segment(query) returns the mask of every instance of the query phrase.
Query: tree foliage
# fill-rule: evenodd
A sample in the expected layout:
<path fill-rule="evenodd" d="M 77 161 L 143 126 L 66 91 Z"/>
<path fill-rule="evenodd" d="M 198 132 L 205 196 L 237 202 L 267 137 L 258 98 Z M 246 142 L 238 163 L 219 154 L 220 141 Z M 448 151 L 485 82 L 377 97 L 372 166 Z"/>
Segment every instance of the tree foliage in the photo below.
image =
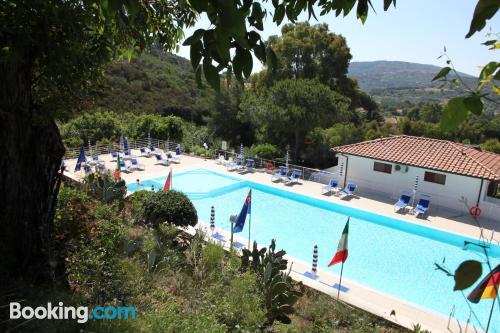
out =
<path fill-rule="evenodd" d="M 66 107 L 77 104 L 82 91 L 91 90 L 96 81 L 101 77 L 103 66 L 113 59 L 124 57 L 131 58 L 133 53 L 138 53 L 157 43 L 166 49 L 174 49 L 178 40 L 182 37 L 184 28 L 194 23 L 195 14 L 187 4 L 169 0 L 152 2 L 134 1 L 85 1 L 32 0 L 28 1 L 4 1 L 0 3 L 1 25 L 0 63 L 9 66 L 11 71 L 21 71 L 27 75 L 32 87 L 33 97 L 41 107 L 52 107 L 62 104 Z"/>
<path fill-rule="evenodd" d="M 267 90 L 258 93 L 249 91 L 244 96 L 241 106 L 245 115 L 255 127 L 260 129 L 263 141 L 278 143 L 281 147 L 285 147 L 289 144 L 293 143 L 295 159 L 299 156 L 303 146 L 306 134 L 312 129 L 318 126 L 328 127 L 336 120 L 345 118 L 348 114 L 349 99 L 333 91 L 327 86 L 317 80 L 303 79 L 285 79 L 277 82 Z"/>
<path fill-rule="evenodd" d="M 250 76 L 253 66 L 252 53 L 272 71 L 276 68 L 277 58 L 272 48 L 263 41 L 259 32 L 263 30 L 265 16 L 271 16 L 276 24 L 280 25 L 285 17 L 295 24 L 299 15 L 304 12 L 308 13 L 309 17 L 316 17 L 315 8 L 319 8 L 321 15 L 333 13 L 337 16 L 341 14 L 347 15 L 356 5 L 356 16 L 364 23 L 369 13 L 370 0 L 313 0 L 309 1 L 289 0 L 273 0 L 270 10 L 261 5 L 260 1 L 250 1 L 230 0 L 221 2 L 213 0 L 199 0 L 191 2 L 195 11 L 201 14 L 205 12 L 212 26 L 208 29 L 198 29 L 184 41 L 184 45 L 190 45 L 190 55 L 193 68 L 200 83 L 202 74 L 214 89 L 219 90 L 220 86 L 219 74 L 223 69 L 227 69 L 227 78 L 234 76 L 240 81 Z M 384 0 L 384 10 L 388 9 L 396 0 Z"/>
<path fill-rule="evenodd" d="M 167 191 L 159 191 L 146 197 L 143 202 L 144 208 L 144 219 L 146 223 L 157 227 L 161 224 L 166 223 L 172 224 L 181 227 L 195 226 L 198 221 L 197 213 L 195 207 L 186 195 L 180 192 L 173 190 L 169 190 Z"/>

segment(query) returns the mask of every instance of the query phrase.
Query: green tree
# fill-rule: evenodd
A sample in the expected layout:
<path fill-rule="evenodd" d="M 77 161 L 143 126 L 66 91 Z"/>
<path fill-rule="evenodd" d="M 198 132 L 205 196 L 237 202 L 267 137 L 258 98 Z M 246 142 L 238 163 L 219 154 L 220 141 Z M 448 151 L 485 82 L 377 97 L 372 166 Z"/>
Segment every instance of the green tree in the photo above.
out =
<path fill-rule="evenodd" d="M 420 119 L 424 121 L 434 123 L 438 123 L 440 120 L 442 112 L 442 106 L 436 103 L 427 103 L 420 107 L 419 112 Z"/>
<path fill-rule="evenodd" d="M 135 127 L 133 131 L 134 135 L 133 136 L 137 138 L 142 138 L 147 137 L 149 132 L 151 137 L 164 140 L 168 139 L 174 142 L 181 142 L 183 138 L 183 131 L 184 123 L 182 119 L 176 116 L 172 116 L 172 115 L 164 117 L 159 115 L 144 114 L 134 117 L 132 126 Z"/>
<path fill-rule="evenodd" d="M 173 190 L 166 191 L 159 191 L 145 197 L 143 202 L 144 210 L 143 209 L 145 223 L 150 224 L 157 228 L 162 224 L 166 223 L 181 227 L 195 226 L 198 222 L 198 218 L 196 210 L 194 206 L 187 196 L 181 192 Z"/>
<path fill-rule="evenodd" d="M 303 79 L 286 79 L 277 82 L 271 87 L 260 94 L 250 91 L 245 94 L 241 106 L 245 117 L 247 117 L 255 127 L 260 128 L 267 142 L 275 143 L 282 147 L 292 144 L 294 152 L 293 157 L 297 161 L 302 150 L 306 135 L 309 131 L 318 126 L 331 126 L 335 120 L 343 119 L 348 115 L 349 99 L 333 91 L 327 86 L 317 80 Z"/>
<path fill-rule="evenodd" d="M 345 78 L 347 74 L 349 62 L 352 57 L 346 41 L 343 36 L 330 32 L 327 24 L 319 24 L 312 26 L 307 22 L 284 25 L 281 30 L 282 36 L 272 36 L 268 39 L 268 43 L 273 49 L 278 59 L 278 64 L 273 75 L 276 79 L 297 78 L 305 78 L 307 79 L 318 78 L 321 83 L 334 87 L 336 81 Z"/>
<path fill-rule="evenodd" d="M 215 106 L 208 120 L 208 128 L 215 136 L 231 142 L 238 146 L 241 142 L 245 145 L 250 145 L 254 140 L 253 131 L 250 127 L 249 123 L 241 120 L 238 116 L 240 110 L 239 106 L 241 102 L 241 96 L 243 92 L 243 86 L 233 83 L 226 87 L 221 87 L 221 91 L 216 95 Z"/>
<path fill-rule="evenodd" d="M 0 250 L 3 254 L 0 260 L 0 267 L 13 276 L 40 277 L 48 268 L 43 249 L 51 235 L 53 215 L 58 189 L 59 168 L 64 149 L 54 118 L 67 114 L 67 110 L 79 110 L 84 93 L 92 90 L 102 74 L 104 65 L 114 59 L 140 52 L 157 43 L 166 49 L 173 49 L 182 35 L 183 29 L 194 22 L 195 14 L 186 4 L 168 0 L 151 2 L 133 1 L 99 1 L 22 0 L 0 2 L 0 71 L 2 75 L 0 82 L 0 151 L 0 181 L 3 189 L 0 195 Z"/>
<path fill-rule="evenodd" d="M 93 142 L 105 139 L 119 139 L 121 132 L 119 122 L 119 117 L 116 113 L 104 111 L 100 111 L 92 113 L 85 113 L 60 126 L 60 133 L 66 145 L 74 147 L 74 146 L 87 143 L 87 139 Z"/>
<path fill-rule="evenodd" d="M 500 141 L 497 139 L 487 139 L 482 145 L 481 143 L 481 148 L 486 151 L 490 151 L 495 153 L 500 154 Z"/>
<path fill-rule="evenodd" d="M 311 26 L 308 22 L 284 25 L 281 31 L 282 35 L 269 37 L 268 44 L 275 52 L 277 59 L 277 64 L 273 71 L 265 71 L 261 79 L 267 87 L 277 80 L 290 79 L 317 79 L 337 92 L 350 98 L 352 107 L 358 106 L 360 102 L 359 89 L 357 82 L 347 77 L 349 63 L 352 57 L 345 38 L 340 35 L 330 32 L 327 24 L 319 24 Z"/>

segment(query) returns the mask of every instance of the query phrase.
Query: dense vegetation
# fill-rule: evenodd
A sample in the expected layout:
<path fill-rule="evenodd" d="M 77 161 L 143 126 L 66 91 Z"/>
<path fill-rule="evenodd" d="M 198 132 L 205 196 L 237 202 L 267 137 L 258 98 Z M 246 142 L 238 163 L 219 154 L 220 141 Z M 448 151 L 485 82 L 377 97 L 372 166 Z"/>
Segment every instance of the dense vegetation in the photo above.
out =
<path fill-rule="evenodd" d="M 274 243 L 267 249 L 256 249 L 241 258 L 234 253 L 226 253 L 219 244 L 204 240 L 204 234 L 198 233 L 193 237 L 176 228 L 177 218 L 170 223 L 148 224 L 147 211 L 151 209 L 161 210 L 165 205 L 161 198 L 150 200 L 156 195 L 179 195 L 174 192 L 161 192 L 155 193 L 140 191 L 125 199 L 121 195 L 106 203 L 86 189 L 82 190 L 65 185 L 60 192 L 56 213 L 54 233 L 49 250 L 55 283 L 38 288 L 17 280 L 14 294 L 2 295 L 3 302 L 25 299 L 27 304 L 39 305 L 54 300 L 63 301 L 65 305 L 85 305 L 91 308 L 99 305 L 136 306 L 137 314 L 136 320 L 92 320 L 82 325 L 71 320 L 21 321 L 10 320 L 0 323 L 2 331 L 22 324 L 23 332 L 211 332 L 363 332 L 399 332 L 403 330 L 389 323 L 339 302 L 328 296 L 312 290 L 290 280 L 286 272 L 286 262 L 283 258 L 285 251 L 278 251 Z M 276 308 L 268 306 L 267 298 L 277 296 L 285 302 Z M 167 207 L 176 207 L 171 200 Z M 286 289 L 281 287 L 286 281 Z"/>
<path fill-rule="evenodd" d="M 282 158 L 288 149 L 293 159 L 308 166 L 323 168 L 332 166 L 335 158 L 330 151 L 330 147 L 373 139 L 391 134 L 404 134 L 445 139 L 469 144 L 480 145 L 484 150 L 500 152 L 500 115 L 488 112 L 470 118 L 454 130 L 443 130 L 439 123 L 443 110 L 442 104 L 417 100 L 415 96 L 412 102 L 398 99 L 398 108 L 383 114 L 377 103 L 357 87 L 357 82 L 346 77 L 350 55 L 345 39 L 328 31 L 326 25 L 312 26 L 304 24 L 293 27 L 285 26 L 283 37 L 274 36 L 269 39 L 275 44 L 278 61 L 276 74 L 272 75 L 266 71 L 256 74 L 245 87 L 235 84 L 222 87 L 219 94 L 207 89 L 196 92 L 194 105 L 203 105 L 203 110 L 194 108 L 175 109 L 176 101 L 186 98 L 181 91 L 198 91 L 186 60 L 172 55 L 165 55 L 156 50 L 129 63 L 114 64 L 110 67 L 119 66 L 120 71 L 108 70 L 104 80 L 110 84 L 103 97 L 97 97 L 87 113 L 60 124 L 61 133 L 66 146 L 75 147 L 88 140 L 104 143 L 111 141 L 117 142 L 121 134 L 133 138 L 146 138 L 149 132 L 153 138 L 182 142 L 187 152 L 206 154 L 202 146 L 205 141 L 213 148 L 220 147 L 220 140 L 227 140 L 232 147 L 237 149 L 241 143 L 250 148 L 246 153 L 268 158 Z M 318 52 L 317 60 L 310 51 L 311 58 L 297 62 L 294 56 L 323 39 L 331 39 L 332 48 L 342 47 L 343 54 L 337 55 L 342 66 L 338 65 L 327 76 L 323 70 L 322 55 L 330 51 Z M 142 89 L 163 71 L 173 73 L 187 79 L 180 84 L 174 79 L 169 93 L 179 96 L 165 100 L 161 89 Z M 143 97 L 144 106 L 131 109 L 124 106 L 123 87 L 131 94 Z M 112 82 L 126 82 L 129 69 L 135 73 L 134 90 L 127 84 L 116 88 Z M 317 40 L 304 40 L 303 35 L 319 34 Z M 154 63 L 153 68 L 146 63 Z"/>

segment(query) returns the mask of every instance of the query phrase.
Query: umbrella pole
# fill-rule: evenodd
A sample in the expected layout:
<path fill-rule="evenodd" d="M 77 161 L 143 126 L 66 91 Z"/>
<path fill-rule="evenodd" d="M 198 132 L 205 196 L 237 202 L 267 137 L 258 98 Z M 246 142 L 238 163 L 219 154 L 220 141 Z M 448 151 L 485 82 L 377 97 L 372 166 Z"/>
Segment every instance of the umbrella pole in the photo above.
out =
<path fill-rule="evenodd" d="M 341 269 L 339 284 L 337 296 L 337 300 L 339 300 L 340 291 L 341 287 L 342 280 L 343 270 L 344 262 L 342 262 Z"/>

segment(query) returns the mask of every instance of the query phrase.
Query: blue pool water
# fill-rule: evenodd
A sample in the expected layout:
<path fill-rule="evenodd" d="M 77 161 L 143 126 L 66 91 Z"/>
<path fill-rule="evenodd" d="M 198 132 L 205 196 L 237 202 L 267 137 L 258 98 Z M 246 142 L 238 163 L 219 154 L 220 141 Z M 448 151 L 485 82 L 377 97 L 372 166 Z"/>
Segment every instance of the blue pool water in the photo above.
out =
<path fill-rule="evenodd" d="M 478 304 L 467 303 L 465 298 L 472 288 L 465 291 L 464 295 L 460 292 L 453 292 L 454 279 L 434 269 L 434 262 L 442 263 L 452 271 L 466 259 L 485 260 L 478 248 L 463 249 L 464 240 L 475 241 L 468 238 L 413 224 L 365 211 L 342 206 L 327 200 L 319 200 L 292 192 L 201 169 L 197 169 L 173 175 L 173 188 L 184 192 L 191 198 L 201 220 L 210 221 L 210 206 L 215 206 L 217 227 L 230 231 L 228 215 L 239 212 L 249 190 L 252 189 L 252 209 L 251 240 L 267 246 L 273 238 L 277 240 L 277 247 L 285 249 L 289 255 L 311 263 L 313 246 L 317 243 L 319 250 L 319 267 L 340 274 L 340 265 L 327 267 L 336 249 L 339 238 L 348 216 L 351 216 L 349 235 L 349 257 L 344 267 L 344 277 L 371 288 L 448 316 L 452 307 L 455 306 L 455 318 L 465 323 L 471 308 L 474 313 L 471 319 L 473 325 L 484 330 L 492 300 L 483 300 Z M 128 185 L 129 191 L 162 187 L 166 176 L 141 182 L 144 186 Z M 488 250 L 493 267 L 500 263 L 500 246 L 493 245 Z M 500 333 L 499 308 L 496 304 L 490 331 Z M 248 219 L 240 236 L 248 238 Z"/>

